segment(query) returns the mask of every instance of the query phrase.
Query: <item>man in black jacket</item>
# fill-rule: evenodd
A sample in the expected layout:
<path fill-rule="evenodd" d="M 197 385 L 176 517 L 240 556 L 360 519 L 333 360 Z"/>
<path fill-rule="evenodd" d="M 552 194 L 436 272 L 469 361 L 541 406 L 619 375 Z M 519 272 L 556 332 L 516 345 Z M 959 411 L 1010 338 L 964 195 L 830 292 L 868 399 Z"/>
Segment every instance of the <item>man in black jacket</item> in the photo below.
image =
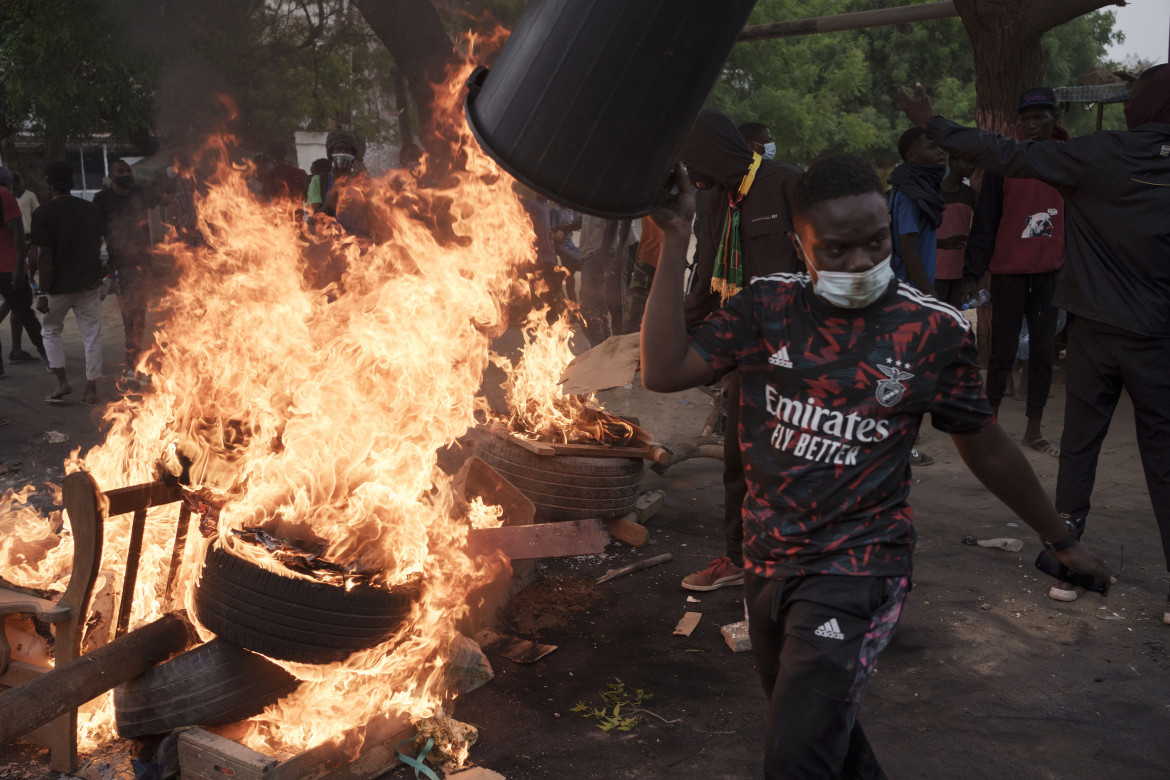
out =
<path fill-rule="evenodd" d="M 769 160 L 750 150 L 748 143 L 728 117 L 716 111 L 704 111 L 698 118 L 679 155 L 696 186 L 711 193 L 705 200 L 705 229 L 698 237 L 695 266 L 685 301 L 687 327 L 697 324 L 742 288 L 748 286 L 752 278 L 800 271 L 801 267 L 787 234 L 793 229 L 789 205 L 792 188 L 801 171 L 796 167 Z M 724 532 L 727 553 L 713 560 L 707 568 L 684 577 L 683 588 L 704 591 L 743 583 L 743 531 L 742 508 L 747 492 L 739 441 L 740 374 L 732 371 L 725 381 L 726 417 L 724 436 Z"/>
<path fill-rule="evenodd" d="M 1063 518 L 1083 530 L 1089 508 L 1099 451 L 1123 386 L 1133 400 L 1139 451 L 1170 572 L 1170 388 L 1170 195 L 1170 66 L 1163 64 L 1145 71 L 1134 84 L 1125 111 L 1128 131 L 1097 132 L 1059 144 L 1011 140 L 933 116 L 932 104 L 920 84 L 915 93 L 904 87 L 898 93 L 905 114 L 945 149 L 985 169 L 1010 178 L 1032 178 L 1051 184 L 1064 197 L 1067 210 L 1065 244 L 1066 258 L 1054 303 L 1077 317 L 1069 333 L 1066 408 L 1055 504 Z M 1057 600 L 1075 600 L 1077 592 L 1067 583 L 1058 583 L 1049 594 Z M 1163 620 L 1170 625 L 1170 603 Z"/>

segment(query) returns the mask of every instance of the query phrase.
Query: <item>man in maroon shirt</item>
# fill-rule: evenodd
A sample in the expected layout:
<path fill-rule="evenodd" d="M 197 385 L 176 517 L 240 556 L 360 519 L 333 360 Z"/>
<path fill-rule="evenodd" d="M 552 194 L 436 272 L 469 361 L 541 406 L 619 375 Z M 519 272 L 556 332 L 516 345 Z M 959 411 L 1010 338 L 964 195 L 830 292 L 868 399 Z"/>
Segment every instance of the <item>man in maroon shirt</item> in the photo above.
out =
<path fill-rule="evenodd" d="M 688 334 L 684 319 L 682 280 L 693 199 L 684 181 L 677 200 L 654 216 L 664 231 L 663 252 L 642 325 L 642 381 L 649 390 L 670 392 L 708 383 L 734 368 L 742 373 L 739 430 L 748 491 L 743 507 L 745 588 L 752 651 L 769 703 L 765 727 L 765 773 L 768 778 L 884 777 L 856 717 L 877 657 L 892 638 L 908 588 L 915 535 L 909 503 L 910 453 L 923 415 L 930 412 L 933 426 L 950 434 L 970 470 L 1040 536 L 1061 561 L 1074 570 L 1109 578 L 1105 565 L 1078 543 L 1077 529 L 1061 521 L 1019 448 L 995 422 L 981 384 L 975 344 L 967 321 L 954 309 L 894 278 L 890 265 L 891 231 L 881 183 L 871 166 L 853 158 L 832 158 L 816 163 L 795 183 L 792 241 L 808 268 L 808 274 L 780 273 L 757 279 Z"/>

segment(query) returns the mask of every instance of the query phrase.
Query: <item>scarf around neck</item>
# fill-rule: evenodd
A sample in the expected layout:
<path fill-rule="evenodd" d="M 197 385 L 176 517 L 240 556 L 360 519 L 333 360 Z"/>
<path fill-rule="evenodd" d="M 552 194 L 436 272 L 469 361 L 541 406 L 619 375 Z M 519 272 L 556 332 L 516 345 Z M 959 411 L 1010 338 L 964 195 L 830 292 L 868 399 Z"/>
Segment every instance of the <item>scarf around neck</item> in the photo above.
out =
<path fill-rule="evenodd" d="M 941 183 L 946 171 L 946 165 L 914 165 L 903 163 L 894 168 L 887 182 L 911 201 L 936 228 L 941 224 L 945 201 L 941 188 Z"/>
<path fill-rule="evenodd" d="M 722 306 L 743 287 L 742 244 L 740 232 L 740 203 L 750 190 L 763 159 L 761 155 L 753 152 L 753 161 L 735 193 L 727 192 L 728 203 L 719 245 L 716 254 L 711 283 L 711 291 L 720 294 L 720 305 Z"/>

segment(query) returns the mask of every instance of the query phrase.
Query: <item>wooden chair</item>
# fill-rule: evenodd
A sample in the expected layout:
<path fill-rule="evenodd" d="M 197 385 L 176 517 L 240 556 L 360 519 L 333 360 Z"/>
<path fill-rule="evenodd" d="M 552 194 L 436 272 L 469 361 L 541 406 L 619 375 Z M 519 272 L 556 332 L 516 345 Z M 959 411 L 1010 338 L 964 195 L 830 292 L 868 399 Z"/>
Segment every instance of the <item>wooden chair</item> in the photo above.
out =
<path fill-rule="evenodd" d="M 130 541 L 126 554 L 126 573 L 122 586 L 114 637 L 123 635 L 128 626 L 136 580 L 147 509 L 180 500 L 181 493 L 177 485 L 150 483 L 113 490 L 103 494 L 87 472 L 75 472 L 66 476 L 62 484 L 64 505 L 70 520 L 73 542 L 73 566 L 65 593 L 55 601 L 37 596 L 34 592 L 0 583 L 0 687 L 15 687 L 51 669 L 11 659 L 11 649 L 3 631 L 3 618 L 9 614 L 26 613 L 53 626 L 55 635 L 55 664 L 63 665 L 79 657 L 87 612 L 99 572 L 103 543 L 104 518 L 134 512 Z M 73 710 L 53 722 L 24 735 L 23 739 L 50 748 L 50 769 L 69 774 L 77 769 L 77 709 Z M 184 505 L 180 510 L 166 590 L 169 599 L 174 576 L 184 548 L 190 510 Z M 19 713 L 5 713 L 5 717 L 19 717 Z"/>

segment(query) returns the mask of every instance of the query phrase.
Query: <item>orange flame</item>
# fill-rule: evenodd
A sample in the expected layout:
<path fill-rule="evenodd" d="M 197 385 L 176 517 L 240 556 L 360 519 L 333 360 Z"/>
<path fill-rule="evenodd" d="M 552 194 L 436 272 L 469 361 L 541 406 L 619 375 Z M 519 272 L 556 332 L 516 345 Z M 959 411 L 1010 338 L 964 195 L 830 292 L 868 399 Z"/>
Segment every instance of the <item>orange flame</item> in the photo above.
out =
<path fill-rule="evenodd" d="M 594 394 L 565 395 L 560 382 L 561 374 L 574 357 L 571 345 L 573 331 L 568 316 L 564 315 L 549 323 L 546 310 L 538 310 L 529 315 L 523 327 L 524 345 L 522 356 L 515 366 L 506 356 L 493 354 L 492 359 L 507 375 L 504 387 L 509 416 L 501 420 L 510 433 L 530 439 L 562 443 L 601 443 L 623 446 L 633 439 L 633 427 L 607 414 Z"/>
<path fill-rule="evenodd" d="M 247 186 L 248 169 L 230 164 L 228 138 L 213 138 L 202 152 L 199 169 L 215 165 L 198 208 L 203 247 L 172 241 L 161 249 L 174 260 L 176 283 L 165 299 L 155 347 L 138 366 L 152 378 L 144 394 L 114 403 L 105 414 L 110 430 L 105 442 L 67 464 L 67 470 L 86 469 L 106 489 L 154 480 L 160 464 L 175 475 L 185 469 L 192 485 L 222 495 L 217 542 L 265 568 L 295 577 L 258 548 L 233 538 L 231 529 L 260 526 L 273 535 L 322 547 L 322 555 L 387 585 L 422 576 L 425 586 L 405 629 L 383 645 L 323 666 L 281 663 L 306 683 L 253 721 L 244 743 L 270 755 L 286 755 L 342 738 L 345 730 L 387 712 L 419 719 L 440 714 L 447 691 L 443 655 L 468 610 L 467 593 L 499 573 L 500 561 L 471 560 L 464 551 L 468 526 L 499 525 L 498 509 L 472 505 L 470 522 L 454 509 L 450 478 L 437 468 L 436 451 L 466 432 L 485 403 L 477 396 L 493 337 L 505 327 L 503 308 L 519 270 L 534 261 L 532 225 L 512 190 L 512 181 L 478 148 L 462 118 L 460 99 L 470 63 L 439 89 L 437 114 L 447 117 L 441 135 L 455 142 L 462 167 L 428 190 L 401 174 L 361 181 L 377 241 L 359 240 L 336 229 L 308 232 L 285 210 L 256 203 Z M 177 515 L 176 504 L 149 512 L 130 624 L 131 628 L 185 605 L 189 610 L 206 545 L 188 544 L 175 583 L 178 604 L 163 599 Z M 4 496 L 0 570 L 41 584 L 57 580 L 68 545 L 53 546 L 51 524 L 26 506 L 24 493 Z M 107 520 L 102 568 L 121 581 L 131 516 Z M 89 747 L 113 735 L 112 700 L 108 695 L 80 718 L 82 745 Z M 331 276 L 313 272 L 321 257 L 337 272 Z M 349 731 L 346 747 L 356 749 L 363 736 Z M 469 60 L 478 54 L 474 38 L 467 47 Z"/>

